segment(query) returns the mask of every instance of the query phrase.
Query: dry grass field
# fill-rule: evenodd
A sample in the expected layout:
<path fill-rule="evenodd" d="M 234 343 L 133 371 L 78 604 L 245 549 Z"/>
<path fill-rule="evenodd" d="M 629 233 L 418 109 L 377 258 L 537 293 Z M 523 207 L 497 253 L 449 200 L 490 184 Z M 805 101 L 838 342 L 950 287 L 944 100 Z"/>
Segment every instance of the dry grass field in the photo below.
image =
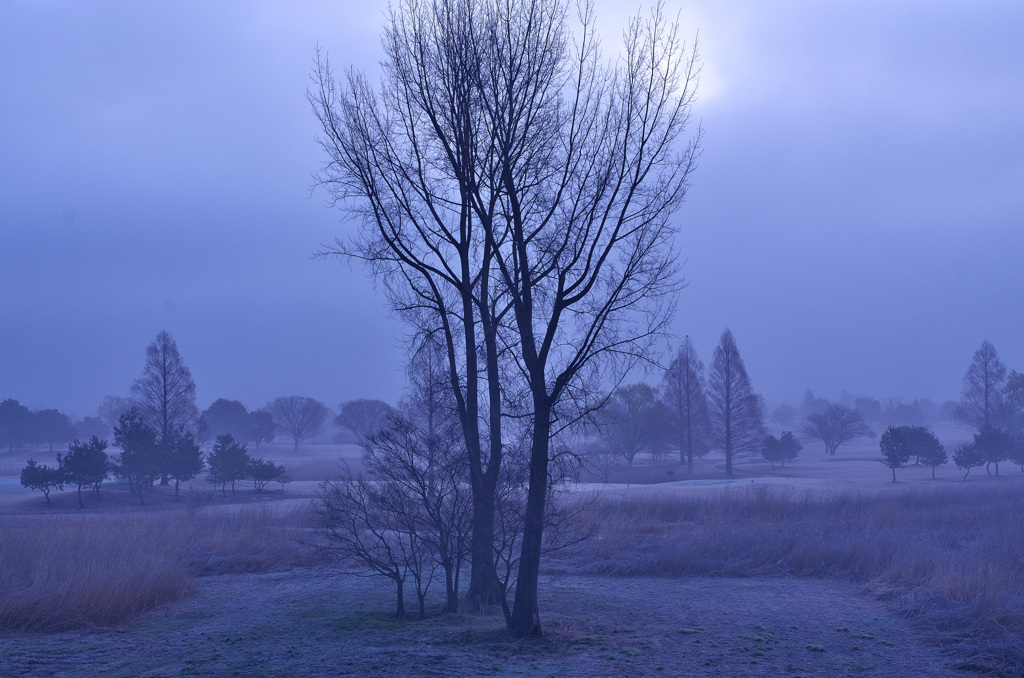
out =
<path fill-rule="evenodd" d="M 976 470 L 965 483 L 955 469 L 902 468 L 895 484 L 865 442 L 829 459 L 812 449 L 783 470 L 751 458 L 737 464 L 737 479 L 724 480 L 713 457 L 700 462 L 692 479 L 680 478 L 678 465 L 647 460 L 616 483 L 582 483 L 578 492 L 599 491 L 599 499 L 581 519 L 596 530 L 592 539 L 545 562 L 542 610 L 548 634 L 542 641 L 514 641 L 503 632 L 500 612 L 402 621 L 391 618 L 393 589 L 382 581 L 353 577 L 342 564 L 324 562 L 310 544 L 313 537 L 308 510 L 316 479 L 333 474 L 339 456 L 358 456 L 343 446 L 260 453 L 305 469 L 310 478 L 258 495 L 244 482 L 234 496 L 209 498 L 209 486 L 198 480 L 176 503 L 165 488 L 156 488 L 143 508 L 114 483 L 79 511 L 73 492 L 54 493 L 52 506 L 2 477 L 0 485 L 0 676 L 69 675 L 519 675 L 523 676 L 636 675 L 890 676 L 1021 675 L 1024 666 L 1024 473 L 1004 465 L 998 478 Z M 443 591 L 433 590 L 433 607 L 440 610 Z"/>

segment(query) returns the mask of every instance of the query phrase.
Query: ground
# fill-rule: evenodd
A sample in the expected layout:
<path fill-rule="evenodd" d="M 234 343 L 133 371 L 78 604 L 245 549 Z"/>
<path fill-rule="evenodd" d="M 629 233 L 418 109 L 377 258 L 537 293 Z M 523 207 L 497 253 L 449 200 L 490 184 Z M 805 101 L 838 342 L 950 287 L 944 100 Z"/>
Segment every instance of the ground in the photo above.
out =
<path fill-rule="evenodd" d="M 541 588 L 541 609 L 547 636 L 541 641 L 513 641 L 503 630 L 501 614 L 434 616 L 424 621 L 394 619 L 393 592 L 386 581 L 305 568 L 279 572 L 199 577 L 193 595 L 154 609 L 119 627 L 46 634 L 0 634 L 0 676 L 325 676 L 348 675 L 401 676 L 940 676 L 960 675 L 955 654 L 942 648 L 943 638 L 916 628 L 889 602 L 862 586 L 840 579 L 686 577 L 644 578 L 581 576 L 569 565 L 548 567 Z M 738 459 L 736 479 L 722 478 L 722 458 L 701 459 L 692 478 L 673 462 L 648 460 L 618 482 L 588 482 L 579 487 L 615 495 L 657 492 L 709 492 L 758 483 L 828 491 L 897 492 L 907 488 L 962 484 L 962 474 L 950 465 L 939 468 L 933 481 L 929 467 L 912 466 L 897 472 L 898 483 L 878 461 L 877 445 L 866 439 L 843 448 L 832 458 L 810 443 L 796 462 L 775 470 L 759 458 Z M 258 453 L 290 467 L 296 482 L 258 496 L 243 482 L 235 500 L 215 499 L 212 506 L 271 501 L 280 506 L 309 503 L 320 478 L 337 475 L 339 458 L 358 465 L 358 449 L 353 446 L 312 446 L 295 452 L 288 446 L 266 446 Z M 29 456 L 51 463 L 42 449 L 0 455 L 0 513 L 78 513 L 74 491 L 53 492 L 54 506 L 46 507 L 40 494 L 21 489 L 16 474 Z M 109 485 L 100 501 L 87 497 L 89 510 L 135 510 L 135 501 L 124 489 Z M 146 498 L 151 509 L 176 506 L 164 487 Z M 969 435 L 951 427 L 937 431 L 950 450 Z M 1002 482 L 977 468 L 967 483 Z M 1020 481 L 1020 470 L 1003 465 L 1004 480 Z M 208 491 L 211 487 L 199 478 L 181 490 Z M 438 582 L 429 605 L 440 609 Z M 408 606 L 416 606 L 411 585 L 405 593 Z"/>
<path fill-rule="evenodd" d="M 205 577 L 194 596 L 146 614 L 121 628 L 34 635 L 0 635 L 0 673 L 5 676 L 465 676 L 811 676 L 934 677 L 959 675 L 948 657 L 882 603 L 850 583 L 831 580 L 690 578 L 672 579 L 548 576 L 541 588 L 548 637 L 541 641 L 513 641 L 503 632 L 500 614 L 435 617 L 423 621 L 394 619 L 383 582 L 346 575 L 328 577 L 323 570 L 303 569 L 280 573 Z"/>

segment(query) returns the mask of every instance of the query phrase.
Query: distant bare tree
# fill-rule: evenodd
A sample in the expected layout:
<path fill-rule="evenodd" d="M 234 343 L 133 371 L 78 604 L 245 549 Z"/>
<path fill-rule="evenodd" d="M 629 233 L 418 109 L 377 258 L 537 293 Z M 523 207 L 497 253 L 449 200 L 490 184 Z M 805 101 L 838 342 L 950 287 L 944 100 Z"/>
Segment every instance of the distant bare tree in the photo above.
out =
<path fill-rule="evenodd" d="M 821 440 L 824 444 L 829 455 L 835 455 L 837 450 L 841 445 L 858 438 L 873 434 L 861 415 L 857 410 L 837 404 L 828 403 L 822 412 L 809 415 L 801 428 L 801 432 L 805 438 Z"/>
<path fill-rule="evenodd" d="M 757 396 L 753 391 L 743 362 L 731 331 L 727 328 L 721 335 L 720 341 L 713 354 L 708 379 L 708 409 L 713 439 L 725 455 L 727 476 L 733 476 L 733 458 L 735 454 L 745 452 L 759 452 L 763 443 L 765 432 L 760 404 Z"/>
<path fill-rule="evenodd" d="M 107 427 L 109 433 L 120 424 L 120 417 L 127 412 L 138 405 L 131 398 L 108 395 L 104 397 L 97 409 L 97 413 L 99 417 Z"/>
<path fill-rule="evenodd" d="M 279 397 L 268 404 L 266 408 L 272 416 L 276 429 L 280 431 L 293 440 L 296 453 L 301 442 L 315 435 L 322 427 L 328 415 L 328 408 L 322 403 L 310 397 L 290 396 Z"/>
<path fill-rule="evenodd" d="M 661 398 L 669 416 L 669 436 L 680 452 L 680 464 L 686 463 L 691 474 L 693 469 L 693 458 L 705 455 L 709 446 L 709 422 L 707 408 L 704 365 L 697 355 L 688 335 L 665 373 L 662 381 Z"/>
<path fill-rule="evenodd" d="M 358 399 L 340 403 L 339 412 L 333 422 L 348 434 L 342 439 L 346 442 L 353 442 L 363 446 L 368 440 L 386 427 L 395 412 L 394 408 L 384 401 L 369 399 Z"/>
<path fill-rule="evenodd" d="M 1006 379 L 1006 368 L 999 359 L 996 350 L 986 339 L 975 352 L 964 378 L 960 403 L 956 411 L 957 420 L 979 431 L 992 425 L 1000 404 L 1001 389 Z"/>
<path fill-rule="evenodd" d="M 636 456 L 645 452 L 651 452 L 663 445 L 665 437 L 665 411 L 658 399 L 656 391 L 646 383 L 641 382 L 617 388 L 602 408 L 594 413 L 605 445 L 626 460 L 627 466 L 631 467 Z"/>

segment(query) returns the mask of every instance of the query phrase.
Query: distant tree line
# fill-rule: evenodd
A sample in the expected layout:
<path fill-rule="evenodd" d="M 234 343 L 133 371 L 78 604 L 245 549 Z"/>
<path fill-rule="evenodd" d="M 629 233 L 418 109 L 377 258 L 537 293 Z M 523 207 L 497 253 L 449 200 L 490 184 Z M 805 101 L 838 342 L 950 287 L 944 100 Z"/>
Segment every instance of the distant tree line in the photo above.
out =
<path fill-rule="evenodd" d="M 94 435 L 101 439 L 109 436 L 109 429 L 99 417 L 87 417 L 75 423 L 69 416 L 55 409 L 42 409 L 34 412 L 13 398 L 0 401 L 0 448 L 6 447 L 10 451 L 27 446 L 39 447 L 45 445 L 53 452 L 54 446 L 62 447 L 74 439 L 87 439 Z"/>
<path fill-rule="evenodd" d="M 80 506 L 84 506 L 82 489 L 91 486 L 98 498 L 100 486 L 110 475 L 126 484 L 142 504 L 147 490 L 158 481 L 164 486 L 174 482 L 175 500 L 179 497 L 180 483 L 193 479 L 209 467 L 211 483 L 223 486 L 245 478 L 252 478 L 257 492 L 262 491 L 269 481 L 287 479 L 284 467 L 267 460 L 248 457 L 245 444 L 272 441 L 275 426 L 270 412 L 249 412 L 237 401 L 218 400 L 201 416 L 195 402 L 195 384 L 170 334 L 163 330 L 147 348 L 143 374 L 131 385 L 131 398 L 107 397 L 100 406 L 97 421 L 110 428 L 118 454 L 111 456 L 107 453 L 108 442 L 96 432 L 84 442 L 74 437 L 66 453 L 58 453 L 56 468 L 29 459 L 21 474 L 21 484 L 31 489 L 42 491 L 48 503 L 50 490 L 72 485 L 77 487 Z M 62 433 L 50 437 L 51 444 L 71 435 L 70 421 L 52 409 L 33 414 L 15 401 L 0 402 L 0 424 L 10 446 L 27 422 L 43 422 Z M 204 457 L 202 443 L 212 429 L 218 439 L 210 453 Z"/>

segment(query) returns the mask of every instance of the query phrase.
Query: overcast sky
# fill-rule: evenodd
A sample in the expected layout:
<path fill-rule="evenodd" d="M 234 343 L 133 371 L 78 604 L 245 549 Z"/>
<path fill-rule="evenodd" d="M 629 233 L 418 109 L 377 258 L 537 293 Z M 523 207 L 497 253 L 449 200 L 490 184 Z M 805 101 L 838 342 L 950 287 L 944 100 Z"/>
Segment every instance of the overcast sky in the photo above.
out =
<path fill-rule="evenodd" d="M 383 2 L 97 2 L 5 0 L 0 10 L 0 397 L 88 416 L 106 394 L 124 395 L 142 369 L 145 348 L 162 328 L 171 332 L 196 381 L 201 409 L 220 396 L 260 406 L 279 394 L 309 395 L 332 405 L 357 396 L 396 400 L 402 387 L 401 323 L 388 317 L 382 300 L 360 269 L 310 258 L 313 251 L 349 228 L 310 183 L 322 155 L 314 140 L 317 126 L 304 97 L 316 43 L 328 49 L 334 62 L 376 70 Z M 880 397 L 955 399 L 972 352 L 987 337 L 1008 365 L 1024 371 L 1024 2 L 996 1 L 672 2 L 688 37 L 699 31 L 705 73 L 696 113 L 706 132 L 704 155 L 678 223 L 686 279 L 674 328 L 691 337 L 705 362 L 726 325 L 732 328 L 756 390 L 771 400 L 797 402 L 806 388 L 833 399 L 841 390 Z M 607 51 L 618 48 L 618 31 L 639 4 L 597 3 Z"/>

